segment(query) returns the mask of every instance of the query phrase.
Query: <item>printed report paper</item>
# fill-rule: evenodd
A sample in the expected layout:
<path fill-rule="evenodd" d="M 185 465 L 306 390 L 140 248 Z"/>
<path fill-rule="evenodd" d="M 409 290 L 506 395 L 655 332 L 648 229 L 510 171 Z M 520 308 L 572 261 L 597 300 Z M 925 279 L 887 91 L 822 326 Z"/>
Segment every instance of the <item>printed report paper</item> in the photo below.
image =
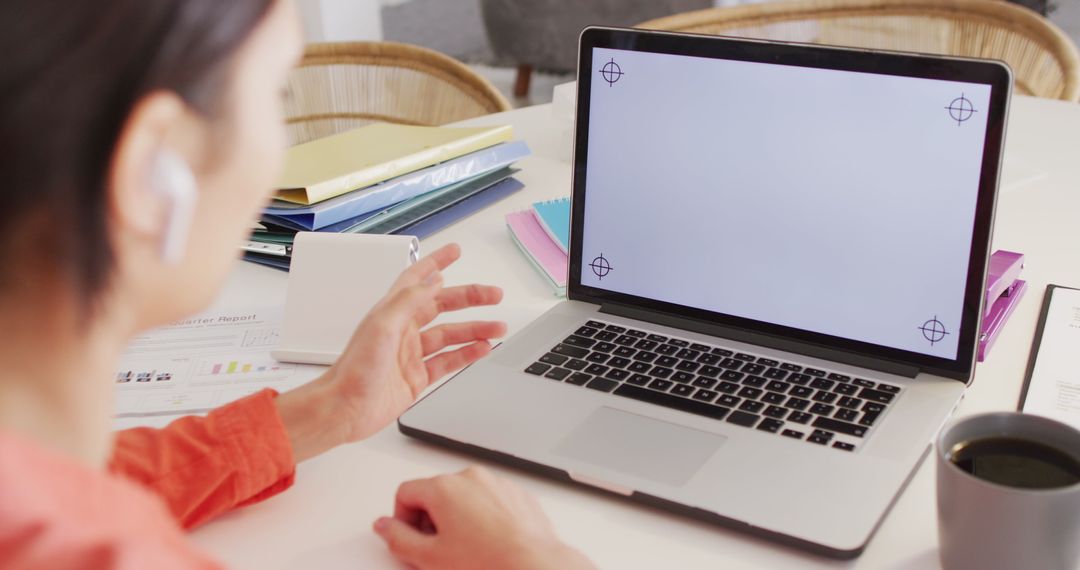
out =
<path fill-rule="evenodd" d="M 1041 341 L 1038 346 L 1022 410 L 1026 413 L 1032 413 L 1060 421 L 1080 429 L 1080 290 L 1062 287 L 1052 287 L 1047 290 L 1048 295 L 1052 294 L 1043 324 Z"/>
<path fill-rule="evenodd" d="M 324 371 L 326 367 L 276 362 L 269 352 L 278 345 L 283 316 L 281 308 L 262 307 L 213 312 L 190 318 L 136 337 L 121 358 L 115 378 L 117 417 L 178 414 L 207 411 L 266 388 L 285 391 L 312 380 Z"/>

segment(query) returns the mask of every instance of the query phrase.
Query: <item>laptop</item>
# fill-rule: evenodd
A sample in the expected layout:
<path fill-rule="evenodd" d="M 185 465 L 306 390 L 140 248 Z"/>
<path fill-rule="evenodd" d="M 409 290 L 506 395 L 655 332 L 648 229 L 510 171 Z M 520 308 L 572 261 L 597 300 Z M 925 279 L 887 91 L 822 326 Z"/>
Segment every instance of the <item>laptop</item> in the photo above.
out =
<path fill-rule="evenodd" d="M 1011 81 L 1010 69 L 998 62 L 596 27 L 581 33 L 567 298 L 414 405 L 398 421 L 404 434 L 835 557 L 852 558 L 862 552 L 972 381 Z"/>

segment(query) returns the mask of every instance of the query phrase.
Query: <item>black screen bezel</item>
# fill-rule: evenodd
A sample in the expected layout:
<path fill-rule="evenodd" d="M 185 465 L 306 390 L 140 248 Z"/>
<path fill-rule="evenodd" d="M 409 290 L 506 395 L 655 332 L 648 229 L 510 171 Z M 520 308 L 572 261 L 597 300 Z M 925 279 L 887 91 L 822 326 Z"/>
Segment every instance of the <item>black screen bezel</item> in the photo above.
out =
<path fill-rule="evenodd" d="M 838 48 L 834 47 L 626 29 L 591 27 L 582 31 L 579 46 L 578 88 L 572 188 L 572 214 L 568 284 L 568 299 L 604 305 L 632 306 L 659 313 L 743 330 L 780 339 L 915 367 L 921 371 L 969 382 L 973 370 L 991 235 L 1012 78 L 1011 70 L 1003 62 Z M 592 60 L 593 48 L 606 48 L 891 75 L 985 84 L 991 86 L 991 95 L 963 306 L 957 357 L 949 359 L 754 320 L 582 285 L 582 235 L 586 189 L 590 95 L 594 76 Z"/>

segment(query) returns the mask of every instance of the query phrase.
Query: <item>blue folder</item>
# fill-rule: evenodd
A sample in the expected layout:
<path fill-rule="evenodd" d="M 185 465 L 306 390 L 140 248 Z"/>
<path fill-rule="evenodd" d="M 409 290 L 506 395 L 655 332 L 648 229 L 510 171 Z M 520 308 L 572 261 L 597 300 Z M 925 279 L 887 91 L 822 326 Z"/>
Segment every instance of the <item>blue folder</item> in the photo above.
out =
<path fill-rule="evenodd" d="M 362 189 L 309 206 L 276 201 L 264 210 L 264 216 L 279 225 L 302 231 L 319 230 L 328 226 L 363 215 L 441 188 L 508 166 L 531 153 L 524 141 L 514 141 L 497 145 Z"/>
<path fill-rule="evenodd" d="M 521 190 L 524 186 L 521 182 L 513 178 L 506 178 L 475 193 L 409 225 L 396 229 L 390 233 L 412 235 L 422 239 Z M 290 264 L 290 257 L 272 256 L 246 252 L 243 258 L 247 261 L 287 271 Z"/>

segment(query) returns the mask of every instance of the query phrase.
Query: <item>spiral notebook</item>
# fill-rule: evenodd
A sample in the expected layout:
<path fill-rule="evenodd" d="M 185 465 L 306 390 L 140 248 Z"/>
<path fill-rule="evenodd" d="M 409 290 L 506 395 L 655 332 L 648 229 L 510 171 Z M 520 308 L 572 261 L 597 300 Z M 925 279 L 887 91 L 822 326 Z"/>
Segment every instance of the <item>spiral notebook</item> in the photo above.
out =
<path fill-rule="evenodd" d="M 530 209 L 507 214 L 506 221 L 511 237 L 527 258 L 554 289 L 556 295 L 565 296 L 568 267 L 568 256 L 548 234 L 534 215 L 533 210 Z"/>
<path fill-rule="evenodd" d="M 568 255 L 568 248 L 570 225 L 570 211 L 571 205 L 570 196 L 559 199 L 537 202 L 532 205 L 533 213 L 540 225 L 561 250 Z"/>

